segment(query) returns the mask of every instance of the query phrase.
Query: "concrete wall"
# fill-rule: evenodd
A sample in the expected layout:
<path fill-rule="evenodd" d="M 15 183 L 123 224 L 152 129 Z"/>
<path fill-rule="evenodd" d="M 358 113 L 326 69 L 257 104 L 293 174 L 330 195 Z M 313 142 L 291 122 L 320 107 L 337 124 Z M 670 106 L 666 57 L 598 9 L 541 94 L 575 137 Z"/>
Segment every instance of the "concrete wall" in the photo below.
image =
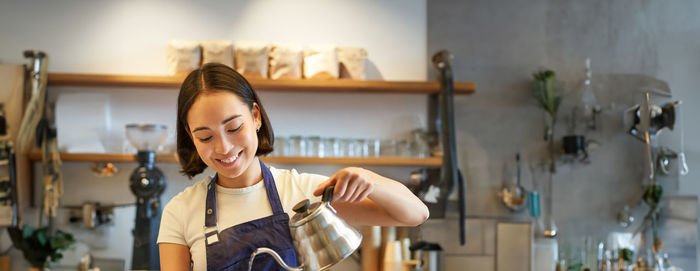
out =
<path fill-rule="evenodd" d="M 621 116 L 624 109 L 641 101 L 640 87 L 645 85 L 644 75 L 668 81 L 674 100 L 683 99 L 681 110 L 684 120 L 685 148 L 691 170 L 688 176 L 671 175 L 660 179 L 669 194 L 699 195 L 700 189 L 697 182 L 700 144 L 692 136 L 700 127 L 691 117 L 698 114 L 697 75 L 700 38 L 700 20 L 696 19 L 700 6 L 696 1 L 548 1 L 455 1 L 440 0 L 428 2 L 428 52 L 446 48 L 454 54 L 453 67 L 456 80 L 473 80 L 478 82 L 478 91 L 470 97 L 457 97 L 455 104 L 460 165 L 468 180 L 468 215 L 482 218 L 473 220 L 471 224 L 486 225 L 487 229 L 472 231 L 471 239 L 478 244 L 484 236 L 493 236 L 494 221 L 527 219 L 526 213 L 510 213 L 495 196 L 504 179 L 503 164 L 520 150 L 527 163 L 541 159 L 544 155 L 542 111 L 536 106 L 528 85 L 532 73 L 541 68 L 556 70 L 559 79 L 565 82 L 568 103 L 574 102 L 576 91 L 584 80 L 584 58 L 591 57 L 595 92 L 603 106 L 603 132 L 594 135 L 601 143 L 600 148 L 594 152 L 589 165 L 560 163 L 555 177 L 554 216 L 560 230 L 559 244 L 562 249 L 581 247 L 585 235 L 601 241 L 608 231 L 630 231 L 615 224 L 615 215 L 624 205 L 638 202 L 644 173 L 644 155 L 642 143 L 624 133 Z M 485 249 L 465 249 L 452 253 L 450 262 L 473 262 L 494 261 L 494 249 L 488 245 Z M 680 138 L 678 128 L 675 132 L 663 131 L 657 144 L 678 150 Z M 559 138 L 566 132 L 564 119 L 560 117 L 560 124 L 556 131 Z M 530 175 L 525 168 L 524 185 L 529 189 L 533 187 Z M 453 227 L 457 220 L 448 220 L 434 227 Z M 654 97 L 654 102 L 659 104 L 669 99 Z M 642 204 L 635 212 L 642 212 L 646 207 Z M 566 112 L 568 106 L 563 106 L 559 112 Z M 685 268 L 694 271 L 696 264 Z"/>
<path fill-rule="evenodd" d="M 166 71 L 166 46 L 169 39 L 203 39 L 256 40 L 272 42 L 325 43 L 366 48 L 369 54 L 369 79 L 404 80 L 426 80 L 426 1 L 367 1 L 335 2 L 313 1 L 211 1 L 202 2 L 180 1 L 120 1 L 98 2 L 70 1 L 2 2 L 0 12 L 0 63 L 23 64 L 22 51 L 29 48 L 44 50 L 50 57 L 49 72 L 164 75 Z M 278 136 L 314 135 L 356 138 L 400 138 L 426 119 L 426 95 L 275 93 L 260 93 Z M 66 93 L 97 94 L 91 96 L 94 102 L 81 104 L 93 110 L 96 105 L 110 113 L 109 121 L 86 121 L 95 116 L 58 117 L 75 136 L 97 130 L 107 131 L 108 137 L 95 133 L 93 140 L 99 143 L 108 140 L 108 149 L 119 152 L 124 145 L 124 124 L 134 122 L 155 122 L 174 127 L 177 90 L 146 89 L 51 87 L 50 93 L 52 101 Z M 89 163 L 68 162 L 63 165 L 66 195 L 62 202 L 68 206 L 90 201 L 113 203 L 133 202 L 134 198 L 128 189 L 128 178 L 136 163 L 116 163 L 121 172 L 111 178 L 96 178 L 89 170 Z M 92 231 L 64 225 L 60 227 L 74 232 L 83 245 L 81 249 L 89 248 L 95 257 L 124 259 L 127 269 L 130 265 L 134 207 L 116 209 L 114 225 Z M 167 174 L 168 186 L 162 198 L 164 203 L 193 182 L 178 174 L 178 166 L 173 163 L 157 165 Z M 411 167 L 376 167 L 372 169 L 399 180 L 407 180 Z M 296 166 L 298 170 L 329 175 L 338 170 L 340 166 Z M 26 266 L 18 251 L 13 251 L 13 270 L 27 270 Z M 24 215 L 27 223 L 36 224 L 36 209 L 29 209 Z M 172 133 L 165 144 L 172 145 L 175 137 Z M 350 270 L 358 268 L 354 261 L 348 261 Z M 8 240 L 0 241 L 3 248 L 8 246 Z M 65 105 L 78 101 L 67 99 Z M 291 167 L 295 165 L 277 165 L 281 167 Z"/>

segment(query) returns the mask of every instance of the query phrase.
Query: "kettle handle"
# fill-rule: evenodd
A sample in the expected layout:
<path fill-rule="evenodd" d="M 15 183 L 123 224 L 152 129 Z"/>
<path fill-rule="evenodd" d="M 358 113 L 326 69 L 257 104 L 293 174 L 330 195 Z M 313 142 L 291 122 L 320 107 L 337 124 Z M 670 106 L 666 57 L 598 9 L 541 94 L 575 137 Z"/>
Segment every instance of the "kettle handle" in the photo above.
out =
<path fill-rule="evenodd" d="M 325 202 L 331 202 L 333 198 L 334 186 L 329 186 L 325 188 L 322 195 L 322 201 Z"/>
<path fill-rule="evenodd" d="M 257 248 L 251 255 L 248 266 L 248 270 L 250 271 L 252 267 L 253 262 L 256 255 L 264 253 L 270 254 L 275 260 L 281 266 L 285 269 L 291 271 L 299 271 L 303 270 L 303 264 L 297 267 L 291 267 L 286 264 L 279 255 L 273 250 L 269 248 L 263 247 L 259 248 Z"/>

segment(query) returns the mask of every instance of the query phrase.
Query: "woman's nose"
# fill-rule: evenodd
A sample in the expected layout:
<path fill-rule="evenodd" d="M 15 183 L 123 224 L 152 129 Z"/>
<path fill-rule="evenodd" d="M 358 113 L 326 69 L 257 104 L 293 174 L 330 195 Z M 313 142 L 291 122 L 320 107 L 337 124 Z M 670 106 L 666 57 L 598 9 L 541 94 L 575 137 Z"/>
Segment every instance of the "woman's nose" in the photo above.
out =
<path fill-rule="evenodd" d="M 226 137 L 219 137 L 215 144 L 215 151 L 217 154 L 221 154 L 223 155 L 228 154 L 233 147 L 234 146 L 231 142 L 230 143 Z"/>

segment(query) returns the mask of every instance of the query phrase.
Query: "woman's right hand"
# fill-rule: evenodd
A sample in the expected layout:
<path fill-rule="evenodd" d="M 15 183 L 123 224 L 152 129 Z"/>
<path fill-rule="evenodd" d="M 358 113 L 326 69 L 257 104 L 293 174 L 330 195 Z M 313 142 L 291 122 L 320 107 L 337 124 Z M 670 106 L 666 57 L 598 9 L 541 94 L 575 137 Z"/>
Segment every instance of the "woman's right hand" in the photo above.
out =
<path fill-rule="evenodd" d="M 374 184 L 370 179 L 366 177 L 366 170 L 356 167 L 349 167 L 340 170 L 333 175 L 327 180 L 320 184 L 314 192 L 314 196 L 320 196 L 327 187 L 331 186 L 335 186 L 333 196 L 333 200 L 337 202 L 342 202 L 357 203 L 362 201 L 370 195 L 374 190 Z"/>

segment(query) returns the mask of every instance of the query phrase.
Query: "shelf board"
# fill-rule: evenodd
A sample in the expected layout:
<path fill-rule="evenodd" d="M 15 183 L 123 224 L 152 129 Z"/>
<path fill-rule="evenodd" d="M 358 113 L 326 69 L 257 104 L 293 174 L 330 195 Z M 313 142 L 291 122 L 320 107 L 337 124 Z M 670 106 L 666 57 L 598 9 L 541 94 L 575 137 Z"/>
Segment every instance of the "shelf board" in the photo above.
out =
<path fill-rule="evenodd" d="M 423 94 L 440 92 L 439 82 L 413 81 L 380 81 L 340 80 L 287 80 L 256 79 L 252 78 L 248 80 L 255 90 L 262 91 L 312 92 L 351 92 L 374 93 L 410 93 Z M 137 87 L 178 89 L 185 77 L 179 76 L 154 76 L 130 75 L 85 74 L 49 73 L 48 78 L 48 86 L 81 86 L 104 87 Z M 454 82 L 454 94 L 470 94 L 474 92 L 476 87 L 475 82 Z"/>
<path fill-rule="evenodd" d="M 416 158 L 412 157 L 311 157 L 275 156 L 261 157 L 262 162 L 273 164 L 309 164 L 342 165 L 384 166 L 440 166 L 443 160 L 439 157 Z M 95 153 L 60 153 L 61 161 L 103 162 L 134 162 L 138 159 L 135 154 L 117 154 Z M 177 162 L 177 157 L 173 154 L 160 154 L 156 156 L 156 162 L 169 162 L 167 163 Z M 29 154 L 29 159 L 33 161 L 41 161 L 41 153 L 36 151 Z"/>
<path fill-rule="evenodd" d="M 135 154 L 102 153 L 60 153 L 60 157 L 62 161 L 73 161 L 96 162 L 133 162 L 137 161 L 137 155 Z M 157 162 L 176 162 L 177 160 L 175 154 L 159 154 L 155 156 Z M 35 151 L 29 153 L 29 159 L 32 161 L 41 161 L 42 157 L 40 152 Z"/>
<path fill-rule="evenodd" d="M 418 158 L 410 157 L 322 157 L 298 157 L 276 156 L 271 156 L 269 157 L 262 157 L 263 162 L 275 164 L 323 164 L 346 165 L 362 165 L 385 166 L 440 166 L 443 160 L 439 157 Z"/>

